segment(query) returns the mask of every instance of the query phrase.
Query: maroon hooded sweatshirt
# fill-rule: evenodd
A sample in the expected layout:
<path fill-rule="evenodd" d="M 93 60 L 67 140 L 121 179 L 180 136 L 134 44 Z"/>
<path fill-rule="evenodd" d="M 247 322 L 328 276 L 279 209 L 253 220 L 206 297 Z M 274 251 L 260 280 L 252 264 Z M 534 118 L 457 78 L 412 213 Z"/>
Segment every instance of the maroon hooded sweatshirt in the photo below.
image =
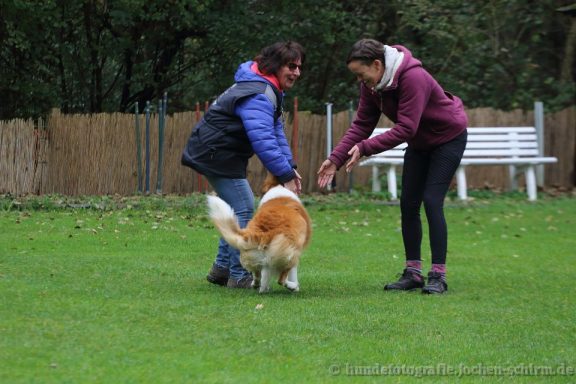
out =
<path fill-rule="evenodd" d="M 360 83 L 360 98 L 356 118 L 329 157 L 332 162 L 339 168 L 349 159 L 348 151 L 357 144 L 363 156 L 368 156 L 391 149 L 404 142 L 416 150 L 427 151 L 452 140 L 465 130 L 468 122 L 461 99 L 443 90 L 436 80 L 423 68 L 421 62 L 412 56 L 411 52 L 403 46 L 396 45 L 392 47 L 405 54 L 403 60 L 394 74 L 391 84 L 377 91 L 367 87 L 364 83 Z M 391 130 L 369 139 L 379 120 L 381 113 L 387 116 L 394 124 Z"/>

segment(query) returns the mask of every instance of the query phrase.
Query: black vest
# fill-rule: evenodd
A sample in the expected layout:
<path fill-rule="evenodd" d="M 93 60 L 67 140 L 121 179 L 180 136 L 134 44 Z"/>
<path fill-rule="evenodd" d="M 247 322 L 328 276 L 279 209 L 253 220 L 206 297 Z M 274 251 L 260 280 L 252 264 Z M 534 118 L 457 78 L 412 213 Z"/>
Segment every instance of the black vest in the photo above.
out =
<path fill-rule="evenodd" d="M 266 95 L 271 101 L 275 107 L 275 120 L 282 115 L 282 94 L 266 82 L 251 81 L 236 83 L 220 95 L 205 114 L 204 118 L 197 124 L 192 133 L 182 154 L 181 163 L 194 169 L 203 175 L 231 178 L 246 178 L 246 171 L 249 159 L 254 153 L 241 119 L 235 115 L 235 107 L 240 100 L 246 97 L 261 93 Z"/>

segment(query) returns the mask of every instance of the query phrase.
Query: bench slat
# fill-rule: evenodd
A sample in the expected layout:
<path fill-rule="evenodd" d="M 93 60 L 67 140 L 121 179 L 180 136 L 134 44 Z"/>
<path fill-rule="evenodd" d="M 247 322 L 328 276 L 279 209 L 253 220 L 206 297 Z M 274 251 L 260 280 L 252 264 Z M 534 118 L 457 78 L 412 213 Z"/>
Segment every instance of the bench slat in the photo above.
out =
<path fill-rule="evenodd" d="M 494 148 L 488 149 L 466 149 L 464 152 L 464 157 L 492 156 L 499 157 L 519 157 L 538 156 L 539 154 L 537 149 L 522 149 L 506 148 L 502 149 Z"/>
<path fill-rule="evenodd" d="M 468 132 L 473 134 L 478 133 L 526 133 L 535 132 L 535 127 L 525 126 L 520 126 L 518 127 L 468 127 Z M 386 132 L 392 128 L 374 128 L 373 134 L 380 134 Z"/>
<path fill-rule="evenodd" d="M 523 126 L 519 127 L 468 127 L 468 131 L 472 133 L 526 133 L 535 132 L 535 128 L 527 126 Z"/>
<path fill-rule="evenodd" d="M 525 148 L 523 149 L 532 148 L 538 148 L 537 142 L 518 142 L 514 143 L 500 142 L 471 142 L 469 141 L 465 147 L 470 149 L 491 148 Z"/>
<path fill-rule="evenodd" d="M 537 138 L 536 134 L 508 135 L 503 134 L 501 135 L 476 134 L 470 134 L 469 132 L 468 137 L 468 142 L 483 141 L 489 142 L 493 141 L 502 142 L 500 141 L 513 142 L 528 142 L 532 141 L 536 142 Z"/>
<path fill-rule="evenodd" d="M 557 158 L 553 157 L 534 157 L 532 158 L 516 158 L 518 159 L 510 158 L 469 158 L 467 159 L 463 158 L 460 165 L 526 165 L 549 164 L 557 162 Z"/>

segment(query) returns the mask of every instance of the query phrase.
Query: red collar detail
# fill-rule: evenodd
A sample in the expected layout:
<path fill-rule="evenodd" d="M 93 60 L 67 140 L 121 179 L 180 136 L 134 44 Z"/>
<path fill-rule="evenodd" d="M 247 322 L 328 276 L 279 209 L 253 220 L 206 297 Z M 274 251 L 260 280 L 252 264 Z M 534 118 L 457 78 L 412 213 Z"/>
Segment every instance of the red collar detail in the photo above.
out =
<path fill-rule="evenodd" d="M 282 92 L 278 78 L 274 75 L 267 75 L 262 73 L 258 68 L 258 64 L 254 61 L 250 68 L 253 72 L 267 80 L 271 83 L 278 89 Z"/>

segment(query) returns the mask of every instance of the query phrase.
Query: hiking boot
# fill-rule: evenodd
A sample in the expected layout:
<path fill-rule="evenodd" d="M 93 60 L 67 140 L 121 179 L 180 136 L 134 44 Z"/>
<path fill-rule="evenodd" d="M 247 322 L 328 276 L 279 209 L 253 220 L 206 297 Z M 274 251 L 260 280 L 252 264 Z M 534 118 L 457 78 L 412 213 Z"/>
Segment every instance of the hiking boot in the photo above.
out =
<path fill-rule="evenodd" d="M 441 274 L 437 272 L 428 272 L 428 282 L 424 288 L 422 289 L 422 293 L 427 294 L 440 294 L 445 293 L 448 289 L 447 283 L 444 280 Z"/>
<path fill-rule="evenodd" d="M 229 278 L 227 282 L 227 287 L 230 288 L 241 288 L 248 289 L 253 288 L 252 281 L 253 283 L 253 279 L 251 275 L 249 275 L 237 280 L 232 278 Z"/>
<path fill-rule="evenodd" d="M 394 290 L 409 291 L 415 289 L 424 287 L 424 278 L 416 272 L 411 271 L 407 269 L 404 269 L 403 273 L 398 281 L 393 283 L 387 284 L 384 286 L 384 290 Z"/>
<path fill-rule="evenodd" d="M 209 273 L 206 278 L 211 283 L 223 286 L 227 284 L 229 277 L 229 270 L 226 268 L 221 267 L 214 263 Z"/>

